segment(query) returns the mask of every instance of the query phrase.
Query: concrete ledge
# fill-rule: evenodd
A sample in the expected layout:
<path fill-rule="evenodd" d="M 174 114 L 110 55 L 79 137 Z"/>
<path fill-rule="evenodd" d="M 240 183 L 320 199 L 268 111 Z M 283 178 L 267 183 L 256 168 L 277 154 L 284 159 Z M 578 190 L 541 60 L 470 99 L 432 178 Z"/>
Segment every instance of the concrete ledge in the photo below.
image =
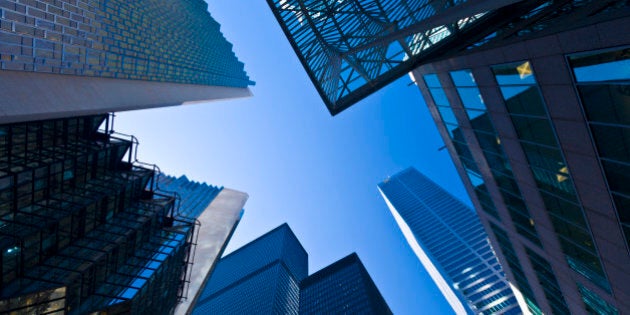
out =
<path fill-rule="evenodd" d="M 248 88 L 241 88 L 133 80 L 104 78 L 68 75 L 4 70 L 0 70 L 0 124 L 67 117 L 97 114 L 111 112 L 180 105 L 189 102 L 211 101 L 225 99 L 247 97 L 253 95 Z"/>
<path fill-rule="evenodd" d="M 188 299 L 179 304 L 176 308 L 174 314 L 179 315 L 190 314 L 198 298 L 210 277 L 216 263 L 222 254 L 236 225 L 241 217 L 241 212 L 249 196 L 245 193 L 230 189 L 224 188 L 203 212 L 198 219 L 201 224 L 195 255 L 195 259 L 191 269 L 188 271 L 191 275 L 191 280 L 188 291 Z"/>

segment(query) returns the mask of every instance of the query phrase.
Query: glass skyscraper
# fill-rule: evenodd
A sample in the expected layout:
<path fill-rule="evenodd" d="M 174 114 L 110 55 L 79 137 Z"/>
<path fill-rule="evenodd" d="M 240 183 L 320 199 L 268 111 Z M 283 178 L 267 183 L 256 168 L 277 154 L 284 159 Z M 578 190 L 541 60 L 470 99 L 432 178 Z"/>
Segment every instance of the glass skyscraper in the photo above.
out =
<path fill-rule="evenodd" d="M 308 1 L 301 6 L 289 1 L 268 0 L 285 33 L 331 112 L 335 114 L 408 71 L 419 87 L 507 276 L 522 294 L 530 312 L 550 314 L 583 313 L 607 314 L 630 313 L 629 184 L 628 123 L 627 115 L 629 74 L 630 8 L 626 0 L 508 1 L 458 1 L 452 9 L 432 10 L 433 1 Z M 454 13 L 468 5 L 471 10 L 479 3 L 499 4 L 470 16 L 473 22 Z M 412 24 L 401 23 L 405 17 L 424 11 Z M 403 54 L 395 65 L 396 57 L 397 45 L 402 46 Z M 440 17 L 443 26 L 431 28 Z M 419 51 L 413 48 L 414 39 L 420 44 Z M 341 24 L 361 26 L 340 28 Z M 378 82 L 366 83 L 375 78 L 378 72 Z M 403 18 L 388 19 L 392 15 Z"/>
<path fill-rule="evenodd" d="M 361 261 L 356 253 L 352 253 L 311 275 L 300 283 L 300 301 L 299 314 L 305 314 L 375 314 L 384 315 L 392 313 Z"/>
<path fill-rule="evenodd" d="M 220 259 L 207 285 L 200 296 L 192 314 L 298 314 L 300 293 L 299 284 L 308 274 L 308 255 L 287 224 L 285 223 L 226 256 Z"/>
<path fill-rule="evenodd" d="M 518 303 L 489 242 L 488 237 L 474 211 L 455 198 L 414 168 L 409 168 L 394 175 L 378 185 L 380 191 L 401 230 L 412 248 L 453 309 L 458 314 L 521 314 Z"/>
<path fill-rule="evenodd" d="M 366 314 L 391 314 L 391 311 L 356 254 L 352 254 L 307 277 L 308 273 L 308 255 L 288 225 L 285 223 L 224 257 L 219 262 L 196 305 L 192 314 L 318 314 L 329 313 Z"/>
<path fill-rule="evenodd" d="M 4 125 L 0 126 L 0 238 L 1 261 L 0 312 L 28 314 L 56 313 L 129 312 L 138 314 L 149 312 L 171 312 L 179 300 L 187 295 L 186 280 L 190 277 L 188 265 L 193 263 L 194 241 L 201 232 L 194 218 L 178 215 L 175 194 L 155 190 L 155 169 L 133 163 L 134 142 L 111 133 L 108 129 L 98 129 L 108 119 L 106 115 L 99 115 Z M 215 222 L 218 229 L 220 224 L 236 224 L 235 220 L 230 222 Z"/>

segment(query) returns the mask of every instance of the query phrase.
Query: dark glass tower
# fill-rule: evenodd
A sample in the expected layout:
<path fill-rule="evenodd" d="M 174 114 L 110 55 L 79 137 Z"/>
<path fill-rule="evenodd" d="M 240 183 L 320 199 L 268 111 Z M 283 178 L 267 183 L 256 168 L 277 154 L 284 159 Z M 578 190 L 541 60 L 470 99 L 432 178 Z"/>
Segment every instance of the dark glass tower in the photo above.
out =
<path fill-rule="evenodd" d="M 175 197 L 155 192 L 153 182 L 154 170 L 131 164 L 133 142 L 114 136 L 107 130 L 96 130 L 108 116 L 102 115 L 6 125 L 0 126 L 0 227 L 1 264 L 0 311 L 10 313 L 15 312 L 29 314 L 51 312 L 83 314 L 97 311 L 138 313 L 172 311 L 183 292 L 193 236 L 197 233 L 194 220 L 173 216 Z"/>
<path fill-rule="evenodd" d="M 505 276 L 479 220 L 472 210 L 415 169 L 409 168 L 394 175 L 378 185 L 381 193 L 408 242 L 453 309 L 457 314 L 521 314 L 517 300 Z"/>
<path fill-rule="evenodd" d="M 300 292 L 298 283 L 308 275 L 308 255 L 286 223 L 271 231 L 226 256 L 221 258 L 216 268 L 193 310 L 193 314 L 298 314 Z"/>
<path fill-rule="evenodd" d="M 392 314 L 391 310 L 381 295 L 364 266 L 357 255 L 353 253 L 314 273 L 300 283 L 300 301 L 299 314 L 333 314 L 337 313 L 352 314 Z"/>
<path fill-rule="evenodd" d="M 356 254 L 352 254 L 307 277 L 308 271 L 308 256 L 289 226 L 285 223 L 221 259 L 216 268 L 195 307 L 193 314 L 321 314 L 329 313 L 372 314 L 391 314 L 389 308 Z"/>
<path fill-rule="evenodd" d="M 547 17 L 521 25 L 519 31 L 506 27 L 468 51 L 418 68 L 412 74 L 426 101 L 475 205 L 509 278 L 520 289 L 531 311 L 558 314 L 587 312 L 599 314 L 630 313 L 630 274 L 628 192 L 630 158 L 626 151 L 630 127 L 624 113 L 630 101 L 626 88 L 630 82 L 630 56 L 628 52 L 630 12 L 626 2 L 586 2 L 542 6 L 537 14 Z"/>

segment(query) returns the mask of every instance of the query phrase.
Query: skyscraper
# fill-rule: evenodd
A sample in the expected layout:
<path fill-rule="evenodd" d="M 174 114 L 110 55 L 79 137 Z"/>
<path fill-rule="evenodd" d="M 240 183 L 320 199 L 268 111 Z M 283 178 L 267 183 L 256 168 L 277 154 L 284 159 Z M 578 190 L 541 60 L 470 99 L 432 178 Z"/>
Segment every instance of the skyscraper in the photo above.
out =
<path fill-rule="evenodd" d="M 226 189 L 216 192 L 190 209 L 178 201 L 191 195 L 159 191 L 155 184 L 156 166 L 138 161 L 136 157 L 137 139 L 113 131 L 113 111 L 147 108 L 181 104 L 185 102 L 248 96 L 250 81 L 219 29 L 219 24 L 210 17 L 205 2 L 198 0 L 172 1 L 167 5 L 160 1 L 133 1 L 7 0 L 0 2 L 0 141 L 0 313 L 30 313 L 81 314 L 94 312 L 123 313 L 172 313 L 178 302 L 196 294 L 201 274 L 209 272 L 240 217 L 246 194 Z M 203 264 L 193 264 L 195 249 L 207 257 Z"/>
<path fill-rule="evenodd" d="M 198 233 L 196 237 L 194 254 L 196 258 L 189 266 L 188 277 L 185 281 L 185 294 L 175 309 L 175 314 L 189 314 L 194 306 L 225 248 L 244 212 L 243 206 L 248 198 L 248 194 L 227 188 L 214 186 L 190 180 L 185 176 L 175 177 L 159 173 L 156 180 L 156 189 L 174 195 L 177 207 L 176 217 L 195 218 L 198 225 Z"/>
<path fill-rule="evenodd" d="M 186 297 L 196 243 L 206 226 L 199 227 L 194 217 L 187 217 L 178 212 L 187 205 L 178 205 L 176 194 L 156 190 L 154 168 L 134 162 L 134 142 L 100 127 L 108 115 L 98 115 L 4 125 L 0 126 L 0 240 L 1 260 L 0 313 L 40 314 L 49 312 L 79 314 L 101 311 L 117 313 L 172 312 L 179 300 Z M 221 207 L 225 219 L 209 222 L 215 230 L 228 232 L 212 235 L 205 240 L 222 248 L 239 217 L 241 204 L 237 207 Z M 215 194 L 207 203 L 224 197 Z"/>
<path fill-rule="evenodd" d="M 477 15 L 480 19 L 490 17 L 495 21 L 476 34 L 466 34 L 452 26 L 461 24 L 466 19 L 453 19 L 439 30 L 442 35 L 432 34 L 422 37 L 428 49 L 407 68 L 420 89 L 508 277 L 520 289 L 532 313 L 630 313 L 629 199 L 628 182 L 630 159 L 626 149 L 630 124 L 624 113 L 628 103 L 630 24 L 630 10 L 627 1 L 523 1 Z M 276 3 L 276 15 L 291 41 L 294 36 L 304 39 L 315 38 L 328 45 L 317 24 L 298 22 L 318 13 L 309 11 L 309 6 L 292 6 L 283 1 Z M 352 66 L 329 75 L 311 76 L 316 85 L 322 86 L 333 79 L 333 95 L 341 95 L 344 87 L 336 78 L 351 71 Z M 308 50 L 292 43 L 303 62 L 316 63 L 319 50 Z M 362 1 L 345 1 L 336 5 L 326 1 L 316 1 L 329 6 L 322 18 L 346 4 L 353 5 Z M 367 48 L 387 47 L 389 42 L 377 38 L 365 38 Z M 377 8 L 389 12 L 409 12 L 406 7 L 397 4 Z M 339 12 L 345 23 L 358 23 L 358 18 Z M 352 34 L 341 33 L 331 39 L 349 39 Z M 383 67 L 378 67 L 381 73 L 401 74 Z M 356 85 L 368 94 L 375 89 Z M 430 53 L 443 48 L 449 48 L 438 55 Z"/>
<path fill-rule="evenodd" d="M 391 314 L 389 308 L 356 254 L 352 254 L 307 277 L 308 273 L 308 255 L 288 225 L 285 223 L 224 257 L 218 263 L 192 314 L 315 314 L 330 313 Z"/>
<path fill-rule="evenodd" d="M 446 299 L 457 314 L 520 314 L 521 312 L 516 298 L 489 243 L 488 237 L 473 210 L 448 193 L 414 168 L 409 168 L 394 175 L 378 185 L 380 191 L 401 230 L 415 253 Z"/>
<path fill-rule="evenodd" d="M 165 3 L 155 0 L 129 1 L 119 0 L 99 1 L 58 0 L 54 1 L 34 0 L 25 1 L 8 0 L 0 2 L 0 90 L 7 91 L 0 101 L 0 124 L 15 122 L 98 114 L 107 112 L 175 105 L 187 102 L 249 96 L 250 92 L 247 86 L 253 84 L 243 69 L 243 65 L 232 52 L 232 46 L 221 34 L 219 24 L 211 17 L 203 0 L 178 0 Z"/>
<path fill-rule="evenodd" d="M 356 253 L 353 253 L 310 275 L 300 283 L 300 301 L 299 314 L 333 314 L 337 313 L 354 314 L 393 314 Z"/>
<path fill-rule="evenodd" d="M 298 314 L 300 293 L 299 284 L 308 274 L 308 255 L 288 225 L 285 223 L 220 259 L 214 272 L 199 299 L 192 314 Z"/>

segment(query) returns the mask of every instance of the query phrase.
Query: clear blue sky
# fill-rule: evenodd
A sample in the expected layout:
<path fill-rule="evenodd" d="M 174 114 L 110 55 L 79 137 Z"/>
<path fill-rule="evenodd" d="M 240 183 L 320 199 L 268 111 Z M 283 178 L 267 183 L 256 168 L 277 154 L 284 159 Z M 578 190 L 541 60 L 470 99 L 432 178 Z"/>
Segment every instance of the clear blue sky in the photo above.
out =
<path fill-rule="evenodd" d="M 222 29 L 251 78 L 257 82 L 251 98 L 132 112 L 118 113 L 115 130 L 136 135 L 140 141 L 139 158 L 143 161 L 158 164 L 164 172 L 177 176 L 185 174 L 190 178 L 247 192 L 251 196 L 245 207 L 246 212 L 229 245 L 227 253 L 245 244 L 284 222 L 289 224 L 309 254 L 309 272 L 314 272 L 352 252 L 357 252 L 395 314 L 450 314 L 450 308 L 411 251 L 376 188 L 377 183 L 408 166 L 414 166 L 468 204 L 468 198 L 446 150 L 437 151 L 444 145 L 416 86 L 408 86 L 409 77 L 403 78 L 333 118 L 329 114 L 274 18 L 265 1 L 227 1 L 209 0 L 209 9 L 213 17 L 222 25 Z"/>

